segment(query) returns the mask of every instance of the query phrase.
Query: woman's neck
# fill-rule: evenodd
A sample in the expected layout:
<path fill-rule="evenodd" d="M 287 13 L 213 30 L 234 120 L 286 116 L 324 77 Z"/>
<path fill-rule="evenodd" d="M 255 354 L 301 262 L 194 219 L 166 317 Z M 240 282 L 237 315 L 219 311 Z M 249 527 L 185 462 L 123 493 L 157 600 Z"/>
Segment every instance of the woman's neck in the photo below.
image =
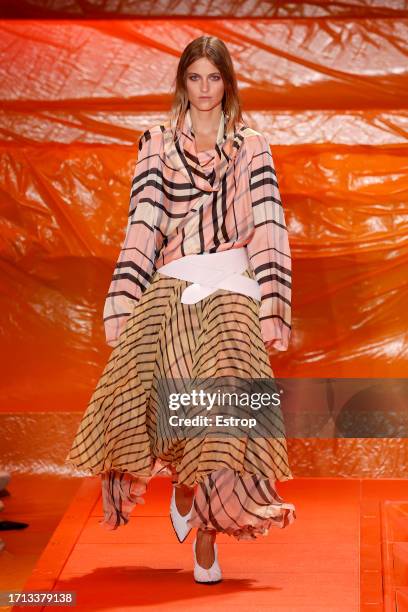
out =
<path fill-rule="evenodd" d="M 190 114 L 194 133 L 197 135 L 206 136 L 212 135 L 213 133 L 218 131 L 222 110 L 221 104 L 211 110 L 202 111 L 193 106 L 190 106 Z"/>

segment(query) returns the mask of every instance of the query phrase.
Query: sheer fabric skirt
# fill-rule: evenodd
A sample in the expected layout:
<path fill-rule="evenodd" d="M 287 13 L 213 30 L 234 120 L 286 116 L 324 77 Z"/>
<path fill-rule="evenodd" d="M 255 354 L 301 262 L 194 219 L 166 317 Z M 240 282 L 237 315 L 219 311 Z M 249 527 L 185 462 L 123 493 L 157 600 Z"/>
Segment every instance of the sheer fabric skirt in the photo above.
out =
<path fill-rule="evenodd" d="M 284 426 L 279 409 L 272 414 L 280 435 L 260 437 L 241 436 L 235 437 L 204 435 L 197 437 L 164 436 L 158 433 L 158 389 L 163 378 L 205 379 L 222 377 L 255 378 L 274 378 L 261 334 L 259 318 L 259 302 L 245 295 L 219 290 L 196 304 L 182 304 L 179 298 L 189 282 L 165 276 L 156 271 L 150 283 L 122 330 L 119 343 L 113 350 L 93 393 L 65 462 L 92 475 L 100 475 L 104 516 L 102 525 L 111 530 L 126 524 L 135 505 L 143 502 L 149 480 L 157 476 L 171 477 L 173 484 L 183 484 L 195 488 L 191 526 L 226 533 L 240 539 L 253 539 L 260 535 L 266 535 L 271 526 L 282 528 L 293 522 L 296 517 L 294 505 L 283 501 L 275 489 L 275 482 L 293 479 L 288 460 Z M 249 268 L 244 274 L 254 279 Z"/>

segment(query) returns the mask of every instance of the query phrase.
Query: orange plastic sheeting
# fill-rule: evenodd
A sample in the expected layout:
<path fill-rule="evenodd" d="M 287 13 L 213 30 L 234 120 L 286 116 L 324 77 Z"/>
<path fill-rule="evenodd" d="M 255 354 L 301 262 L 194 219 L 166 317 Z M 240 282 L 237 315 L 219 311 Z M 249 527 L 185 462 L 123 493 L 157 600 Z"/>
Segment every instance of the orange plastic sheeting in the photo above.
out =
<path fill-rule="evenodd" d="M 242 20 L 237 22 L 212 20 L 190 21 L 179 19 L 176 23 L 170 20 L 75 22 L 21 22 L 0 21 L 1 79 L 0 133 L 5 141 L 36 142 L 131 144 L 136 142 L 139 133 L 153 123 L 162 120 L 170 105 L 174 76 L 179 54 L 190 39 L 208 32 L 221 36 L 231 51 L 236 69 L 243 103 L 250 123 L 267 134 L 272 144 L 293 145 L 307 143 L 364 144 L 369 145 L 406 144 L 408 128 L 408 47 L 400 42 L 408 38 L 408 19 L 347 20 L 301 21 Z"/>
<path fill-rule="evenodd" d="M 64 17 L 68 18 L 122 16 L 169 16 L 232 17 L 236 18 L 247 17 L 290 18 L 300 17 L 315 18 L 331 16 L 348 17 L 364 17 L 405 16 L 408 9 L 408 3 L 404 0 L 337 0 L 336 2 L 328 0 L 311 0 L 307 2 L 288 0 L 254 2 L 250 0 L 148 0 L 139 3 L 134 0 L 89 0 L 85 3 L 79 0 L 20 0 L 17 4 L 12 0 L 3 0 L 0 10 L 0 17 L 29 18 L 43 18 Z"/>
<path fill-rule="evenodd" d="M 237 71 L 244 106 L 255 127 L 269 135 L 287 220 L 294 260 L 292 341 L 289 352 L 273 356 L 273 368 L 277 376 L 405 376 L 407 371 L 406 305 L 408 156 L 406 143 L 408 71 L 407 53 L 408 20 L 240 20 L 162 20 L 97 22 L 1 22 L 0 94 L 3 102 L 0 118 L 1 210 L 1 318 L 3 391 L 0 409 L 82 410 L 111 350 L 104 343 L 102 316 L 103 303 L 125 230 L 131 178 L 137 155 L 137 138 L 142 130 L 165 116 L 179 53 L 191 39 L 206 32 L 221 36 L 230 48 Z"/>
<path fill-rule="evenodd" d="M 203 34 L 217 35 L 225 41 L 233 57 L 242 96 L 247 110 L 284 109 L 296 110 L 313 109 L 408 109 L 408 46 L 402 42 L 408 39 L 408 19 L 321 20 L 317 23 L 312 20 L 293 20 L 271 21 L 259 19 L 234 21 L 222 20 L 171 20 L 167 19 L 70 22 L 66 21 L 0 21 L 1 78 L 0 93 L 4 110 L 38 114 L 40 119 L 50 120 L 55 112 L 70 112 L 71 122 L 79 112 L 111 110 L 120 113 L 125 111 L 168 110 L 178 57 L 190 40 Z M 43 133 L 42 140 L 55 139 L 55 135 Z"/>
<path fill-rule="evenodd" d="M 265 134 L 271 145 L 325 144 L 382 146 L 387 145 L 403 145 L 407 143 L 408 123 L 408 109 L 345 110 L 341 111 L 316 109 L 308 110 L 244 110 L 244 116 L 249 125 Z M 28 113 L 10 110 L 4 111 L 0 110 L 0 133 L 7 136 L 8 141 L 13 140 L 27 143 L 44 142 L 48 138 L 54 142 L 65 143 L 78 142 L 104 144 L 120 144 L 131 145 L 136 142 L 140 133 L 152 125 L 163 122 L 166 118 L 166 111 L 99 110 L 73 111 L 55 110 L 45 113 Z"/>

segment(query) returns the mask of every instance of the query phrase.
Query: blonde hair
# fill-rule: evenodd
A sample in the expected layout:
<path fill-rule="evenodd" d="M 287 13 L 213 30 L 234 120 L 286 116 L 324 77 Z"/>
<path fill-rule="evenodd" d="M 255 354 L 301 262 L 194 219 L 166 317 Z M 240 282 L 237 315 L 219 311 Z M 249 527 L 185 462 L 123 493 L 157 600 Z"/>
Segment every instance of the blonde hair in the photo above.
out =
<path fill-rule="evenodd" d="M 199 58 L 205 57 L 217 67 L 221 74 L 224 85 L 224 95 L 222 101 L 222 108 L 227 120 L 226 132 L 228 138 L 232 138 L 238 123 L 244 122 L 242 115 L 241 105 L 235 72 L 230 54 L 224 42 L 215 36 L 203 36 L 195 39 L 188 44 L 180 57 L 176 73 L 174 94 L 170 112 L 170 126 L 174 135 L 182 128 L 189 103 L 186 84 L 186 72 L 188 67 Z"/>

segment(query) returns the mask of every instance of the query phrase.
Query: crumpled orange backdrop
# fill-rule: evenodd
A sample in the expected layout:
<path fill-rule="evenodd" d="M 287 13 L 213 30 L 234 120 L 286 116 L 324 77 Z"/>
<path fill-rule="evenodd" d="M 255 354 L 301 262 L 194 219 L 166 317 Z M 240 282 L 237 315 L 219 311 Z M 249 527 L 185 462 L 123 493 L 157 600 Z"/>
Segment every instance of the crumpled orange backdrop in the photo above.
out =
<path fill-rule="evenodd" d="M 329 3 L 299 4 L 299 15 L 289 13 L 291 4 L 279 3 L 282 10 L 270 19 L 260 15 L 245 17 L 246 2 L 238 3 L 244 16 L 239 19 L 194 19 L 198 4 L 179 3 L 182 18 L 131 19 L 122 13 L 119 19 L 75 19 L 75 2 L 70 3 L 71 19 L 3 19 L 0 23 L 0 58 L 1 272 L 2 410 L 83 410 L 112 349 L 105 345 L 102 316 L 103 304 L 125 229 L 131 177 L 137 155 L 137 138 L 144 129 L 164 119 L 170 104 L 175 70 L 180 53 L 190 40 L 205 33 L 222 37 L 232 54 L 247 120 L 256 129 L 263 131 L 270 140 L 289 229 L 293 260 L 293 327 L 290 351 L 271 357 L 275 375 L 314 377 L 394 377 L 407 375 L 408 194 L 408 18 L 400 17 L 405 3 L 394 3 L 396 17 L 386 3 L 377 11 L 363 2 L 347 3 L 347 11 L 329 11 Z M 53 3 L 21 2 L 22 16 L 49 16 Z"/>

